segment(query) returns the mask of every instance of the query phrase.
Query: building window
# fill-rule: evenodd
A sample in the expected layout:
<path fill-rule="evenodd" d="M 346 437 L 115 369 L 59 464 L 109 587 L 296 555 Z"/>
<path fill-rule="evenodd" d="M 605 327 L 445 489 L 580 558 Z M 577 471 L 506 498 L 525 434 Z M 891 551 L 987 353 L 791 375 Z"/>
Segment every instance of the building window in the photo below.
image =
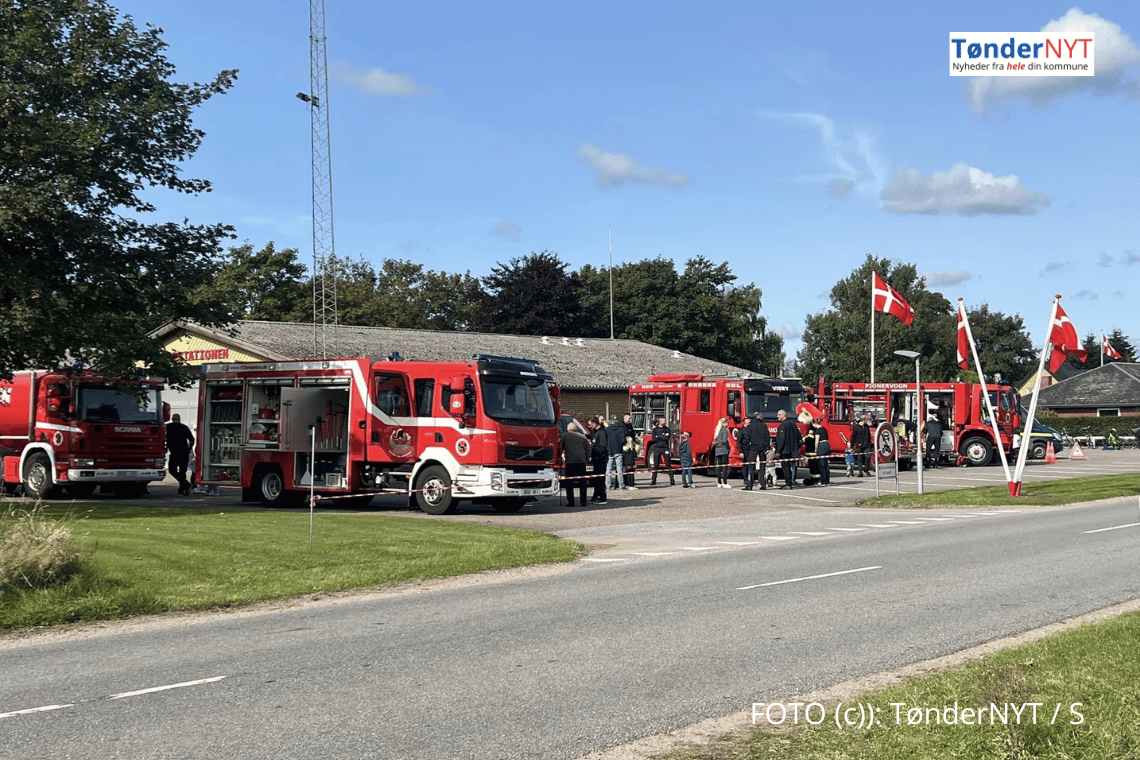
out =
<path fill-rule="evenodd" d="M 1120 412 L 1119 408 L 1097 408 L 1097 417 L 1120 417 Z"/>

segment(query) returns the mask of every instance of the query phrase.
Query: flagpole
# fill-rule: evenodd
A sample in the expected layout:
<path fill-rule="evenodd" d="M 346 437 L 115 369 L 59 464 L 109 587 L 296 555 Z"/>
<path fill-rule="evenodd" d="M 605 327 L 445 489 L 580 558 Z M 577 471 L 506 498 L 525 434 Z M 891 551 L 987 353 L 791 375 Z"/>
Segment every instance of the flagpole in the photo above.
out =
<path fill-rule="evenodd" d="M 1044 373 L 1045 358 L 1049 348 L 1058 305 L 1061 295 L 1057 294 L 1052 305 L 1050 317 L 1040 358 L 1036 382 L 1034 386 L 1018 456 L 1014 479 L 1010 486 L 1011 496 L 1020 496 L 1022 475 L 1029 448 L 1027 442 L 1031 440 L 1032 426 L 1036 410 L 1039 392 Z"/>
<path fill-rule="evenodd" d="M 609 250 L 609 278 L 610 312 L 610 339 L 614 340 L 614 314 L 613 293 L 612 250 L 612 227 L 608 228 Z"/>
<path fill-rule="evenodd" d="M 1001 439 L 1000 431 L 988 390 L 978 354 L 962 298 L 959 298 L 959 311 L 967 336 L 979 381 L 982 385 L 984 403 L 991 422 L 995 441 L 1006 478 L 1008 483 L 1012 482 L 1010 469 Z"/>
<path fill-rule="evenodd" d="M 870 343 L 870 383 L 875 383 L 875 316 L 874 271 L 871 278 L 871 320 Z"/>
<path fill-rule="evenodd" d="M 1100 354 L 1100 366 L 1103 367 L 1104 363 L 1105 349 L 1105 345 L 1107 342 L 1106 336 L 1102 331 L 1102 344 Z"/>

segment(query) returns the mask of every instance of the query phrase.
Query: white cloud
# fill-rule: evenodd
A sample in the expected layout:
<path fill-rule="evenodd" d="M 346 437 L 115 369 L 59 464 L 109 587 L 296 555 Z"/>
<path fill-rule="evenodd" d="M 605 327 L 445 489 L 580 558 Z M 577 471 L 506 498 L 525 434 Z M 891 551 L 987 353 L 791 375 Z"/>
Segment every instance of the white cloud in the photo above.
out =
<path fill-rule="evenodd" d="M 1095 14 L 1086 14 L 1077 8 L 1071 8 L 1062 18 L 1051 20 L 1041 28 L 1043 32 L 1079 33 L 1090 32 L 1095 33 L 1095 76 L 1014 76 L 1008 77 L 988 76 L 966 77 L 963 84 L 965 97 L 972 110 L 978 113 L 1012 100 L 1023 98 L 1038 106 L 1047 105 L 1074 92 L 1087 91 L 1103 95 L 1122 93 L 1135 96 L 1140 93 L 1140 81 L 1127 71 L 1140 63 L 1140 51 L 1118 25 Z"/>
<path fill-rule="evenodd" d="M 784 322 L 776 328 L 770 331 L 775 332 L 786 340 L 800 340 L 802 337 L 802 329 L 789 322 Z"/>
<path fill-rule="evenodd" d="M 826 175 L 810 175 L 802 178 L 810 182 L 819 182 L 825 185 L 824 191 L 829 197 L 836 199 L 844 197 L 857 189 L 873 197 L 882 188 L 886 173 L 882 162 L 878 156 L 871 135 L 861 130 L 850 130 L 849 134 L 839 127 L 834 120 L 822 114 L 811 112 L 789 112 L 769 110 L 759 110 L 759 115 L 766 118 L 782 121 L 810 129 L 818 133 L 823 149 L 823 158 L 832 170 Z"/>
<path fill-rule="evenodd" d="M 492 229 L 489 234 L 493 236 L 500 237 L 511 242 L 519 242 L 520 238 L 519 234 L 522 229 L 520 226 L 512 221 L 504 219 L 496 224 Z"/>
<path fill-rule="evenodd" d="M 1023 188 L 1017 175 L 997 176 L 959 162 L 947 171 L 925 176 L 915 169 L 900 169 L 880 194 L 887 211 L 903 214 L 930 214 L 953 213 L 966 216 L 985 214 L 1006 215 L 1035 213 L 1038 207 L 1050 204 L 1050 196 Z"/>
<path fill-rule="evenodd" d="M 1096 300 L 1100 297 L 1098 292 L 1086 289 L 1078 292 L 1072 296 L 1072 298 L 1082 300 Z"/>
<path fill-rule="evenodd" d="M 969 280 L 973 277 L 969 272 L 962 270 L 943 270 L 945 271 L 933 272 L 924 274 L 925 279 L 928 286 L 944 286 L 957 285 Z"/>
<path fill-rule="evenodd" d="M 364 94 L 386 96 L 429 96 L 435 94 L 435 90 L 429 86 L 419 84 L 408 75 L 391 73 L 379 68 L 362 68 L 346 62 L 336 62 L 329 69 L 338 83 Z"/>
<path fill-rule="evenodd" d="M 624 154 L 606 153 L 591 144 L 584 144 L 578 147 L 578 155 L 589 165 L 597 171 L 596 184 L 603 188 L 620 186 L 627 182 L 653 184 L 675 187 L 683 187 L 692 180 L 688 175 L 671 172 L 662 168 L 641 166 L 636 160 Z"/>

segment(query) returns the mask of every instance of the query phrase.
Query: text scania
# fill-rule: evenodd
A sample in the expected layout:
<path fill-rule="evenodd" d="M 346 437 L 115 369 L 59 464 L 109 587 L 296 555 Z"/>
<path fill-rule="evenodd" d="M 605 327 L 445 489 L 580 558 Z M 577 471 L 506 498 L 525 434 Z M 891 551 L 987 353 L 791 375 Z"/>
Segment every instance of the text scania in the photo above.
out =
<path fill-rule="evenodd" d="M 950 75 L 955 76 L 1095 76 L 1095 36 L 1093 32 L 1064 35 L 1042 32 L 1018 33 L 950 33 Z"/>

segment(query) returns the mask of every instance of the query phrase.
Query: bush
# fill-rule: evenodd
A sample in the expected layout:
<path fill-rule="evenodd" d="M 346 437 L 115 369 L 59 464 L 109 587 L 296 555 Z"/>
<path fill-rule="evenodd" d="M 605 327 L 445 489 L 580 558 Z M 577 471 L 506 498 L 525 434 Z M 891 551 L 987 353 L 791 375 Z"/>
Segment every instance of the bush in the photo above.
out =
<path fill-rule="evenodd" d="M 68 521 L 57 521 L 46 517 L 41 508 L 37 507 L 29 511 L 10 508 L 0 516 L 0 585 L 20 589 L 46 588 L 65 583 L 86 568 L 87 560 L 72 537 Z"/>

